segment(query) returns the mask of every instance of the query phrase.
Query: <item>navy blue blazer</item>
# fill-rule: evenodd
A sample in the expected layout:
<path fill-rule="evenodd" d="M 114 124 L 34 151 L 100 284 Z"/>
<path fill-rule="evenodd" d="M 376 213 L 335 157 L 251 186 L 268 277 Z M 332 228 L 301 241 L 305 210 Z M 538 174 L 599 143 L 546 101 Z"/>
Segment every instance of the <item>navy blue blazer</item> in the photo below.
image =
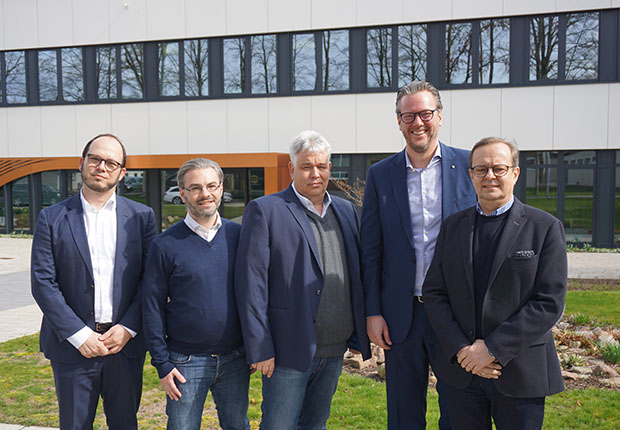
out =
<path fill-rule="evenodd" d="M 399 343 L 405 339 L 411 324 L 416 262 L 407 186 L 405 149 L 371 166 L 367 176 L 361 222 L 361 240 L 363 279 L 367 316 L 382 315 L 387 323 L 392 341 Z M 476 195 L 468 174 L 469 164 L 468 159 L 469 151 L 453 148 L 440 143 L 442 172 L 442 220 L 456 212 L 476 204 Z"/>
<path fill-rule="evenodd" d="M 481 337 L 502 366 L 502 374 L 494 383 L 499 392 L 510 397 L 541 397 L 562 391 L 564 387 L 551 329 L 560 318 L 564 309 L 567 279 L 567 260 L 564 230 L 560 221 L 549 213 L 523 204 L 516 199 L 507 217 L 489 273 L 488 287 L 483 301 Z M 471 382 L 472 374 L 465 371 L 454 358 L 459 350 L 475 341 L 474 279 L 473 266 L 473 241 L 476 213 L 475 208 L 470 208 L 445 220 L 442 226 L 433 261 L 426 277 L 423 289 L 424 301 L 430 321 L 441 345 L 433 362 L 433 369 L 444 382 L 463 389 Z"/>
<path fill-rule="evenodd" d="M 40 336 L 40 348 L 47 358 L 63 363 L 77 363 L 86 359 L 67 339 L 86 325 L 94 330 L 94 278 L 83 216 L 83 209 L 79 194 L 41 211 L 34 233 L 31 260 L 31 291 L 43 314 Z M 121 352 L 132 358 L 145 352 L 144 338 L 141 332 L 141 311 L 139 290 L 149 245 L 157 234 L 154 214 L 151 208 L 122 197 L 117 197 L 117 239 L 113 286 L 113 324 L 120 324 L 137 332 L 137 336 L 130 340 Z"/>
<path fill-rule="evenodd" d="M 275 365 L 303 371 L 308 369 L 316 350 L 316 334 L 315 321 L 323 285 L 323 275 L 316 241 L 305 211 L 290 185 L 283 191 L 251 201 L 245 209 L 237 254 L 235 274 L 235 290 L 245 346 L 249 363 L 259 362 L 275 357 Z M 358 224 L 353 204 L 343 199 L 332 196 L 332 208 L 339 222 L 344 240 L 349 273 L 356 342 L 355 348 L 360 350 L 365 358 L 369 358 L 370 350 L 365 328 L 364 303 L 360 272 Z"/>

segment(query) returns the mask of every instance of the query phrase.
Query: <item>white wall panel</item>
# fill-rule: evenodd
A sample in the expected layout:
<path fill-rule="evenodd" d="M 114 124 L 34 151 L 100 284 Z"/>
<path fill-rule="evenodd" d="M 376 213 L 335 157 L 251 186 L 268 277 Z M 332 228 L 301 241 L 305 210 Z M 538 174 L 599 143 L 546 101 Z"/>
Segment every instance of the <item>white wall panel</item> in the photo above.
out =
<path fill-rule="evenodd" d="M 502 15 L 502 2 L 497 0 L 472 0 L 466 1 L 458 0 L 452 2 L 452 19 L 462 19 L 486 17 L 496 17 Z"/>
<path fill-rule="evenodd" d="M 110 41 L 115 42 L 139 41 L 147 39 L 147 19 L 146 0 L 127 0 L 125 2 L 121 1 L 113 1 L 109 3 L 109 11 Z"/>
<path fill-rule="evenodd" d="M 608 119 L 608 137 L 607 148 L 612 149 L 620 149 L 620 84 L 609 84 L 609 92 L 608 96 L 609 98 Z"/>
<path fill-rule="evenodd" d="M 311 1 L 305 0 L 301 1 L 281 0 L 268 0 L 268 16 L 269 32 L 292 31 L 298 29 L 308 29 L 312 28 L 312 6 Z"/>
<path fill-rule="evenodd" d="M 9 156 L 9 151 L 8 128 L 8 109 L 0 109 L 0 157 L 4 157 Z"/>
<path fill-rule="evenodd" d="M 125 104 L 115 104 L 111 105 L 111 117 L 112 133 L 116 135 L 124 143 L 127 153 L 131 155 L 142 155 L 150 153 L 150 140 L 148 124 L 148 108 L 146 103 L 127 103 Z"/>
<path fill-rule="evenodd" d="M 356 25 L 356 0 L 312 0 L 312 29 L 334 28 L 338 28 Z"/>
<path fill-rule="evenodd" d="M 22 107 L 15 108 L 7 109 L 8 149 L 8 157 L 42 157 L 40 107 Z"/>
<path fill-rule="evenodd" d="M 453 91 L 451 97 L 451 114 L 449 118 L 444 119 L 450 122 L 451 130 L 449 145 L 469 150 L 479 140 L 484 137 L 491 136 L 501 136 L 502 132 L 501 127 L 501 89 L 480 89 L 476 90 L 471 90 Z"/>
<path fill-rule="evenodd" d="M 201 0 L 185 0 L 186 26 L 186 37 L 202 37 L 214 35 L 221 35 L 226 33 L 226 0 L 211 0 L 207 1 Z"/>
<path fill-rule="evenodd" d="M 620 0 L 612 0 L 611 3 L 611 7 L 615 8 L 620 7 Z"/>
<path fill-rule="evenodd" d="M 152 103 L 148 103 L 149 119 L 149 146 L 150 154 L 187 154 L 187 102 L 181 101 L 182 102 Z"/>
<path fill-rule="evenodd" d="M 223 153 L 227 152 L 228 143 L 227 132 L 227 100 L 214 100 L 212 101 L 192 101 L 187 103 L 187 125 L 188 153 L 192 154 L 211 153 Z"/>
<path fill-rule="evenodd" d="M 256 0 L 252 1 L 242 0 L 228 0 L 226 3 L 226 33 L 230 35 L 254 33 L 263 33 L 267 32 L 269 27 L 268 20 L 268 0 Z"/>
<path fill-rule="evenodd" d="M 403 13 L 403 0 L 384 0 L 380 1 L 372 0 L 357 0 L 357 4 L 356 25 L 363 26 L 389 24 L 398 22 L 402 19 Z"/>
<path fill-rule="evenodd" d="M 289 145 L 295 136 L 304 130 L 311 129 L 312 123 L 312 99 L 307 95 L 302 97 L 296 97 L 274 98 L 269 99 L 269 152 L 281 152 L 288 153 Z"/>
<path fill-rule="evenodd" d="M 357 95 L 356 99 L 356 129 L 357 139 L 355 152 L 362 153 L 376 153 L 397 152 L 403 148 L 404 142 L 402 135 L 399 130 L 394 107 L 395 98 L 395 94 L 391 93 L 383 93 L 379 94 L 367 94 Z"/>
<path fill-rule="evenodd" d="M 591 84 L 589 85 L 571 85 L 555 87 L 554 113 L 554 149 L 588 149 L 594 145 L 603 148 L 607 146 L 608 138 L 608 84 Z"/>
<path fill-rule="evenodd" d="M 588 1 L 580 0 L 557 0 L 557 11 L 559 12 L 575 10 L 583 10 L 600 9 L 607 8 L 611 6 L 611 0 L 586 0 Z"/>
<path fill-rule="evenodd" d="M 261 98 L 259 99 L 249 99 L 227 100 L 227 125 L 228 145 L 227 152 L 236 153 L 269 152 L 269 123 L 268 98 Z"/>
<path fill-rule="evenodd" d="M 312 96 L 312 124 L 311 128 L 324 136 L 331 144 L 333 153 L 354 153 L 356 146 L 358 124 L 356 122 L 356 95 L 341 95 L 337 96 Z"/>
<path fill-rule="evenodd" d="M 419 1 L 404 0 L 404 22 L 421 22 L 443 20 L 449 19 L 452 15 L 452 0 Z"/>
<path fill-rule="evenodd" d="M 32 47 L 37 46 L 38 38 L 37 0 L 30 0 L 8 1 L 5 0 L 3 8 L 3 28 L 6 48 L 12 50 Z"/>
<path fill-rule="evenodd" d="M 75 124 L 76 134 L 74 150 L 74 155 L 79 155 L 88 141 L 97 135 L 104 133 L 112 133 L 112 117 L 111 110 L 113 105 L 102 105 L 88 105 L 76 107 L 76 120 Z M 123 142 L 125 141 L 119 136 Z"/>
<path fill-rule="evenodd" d="M 39 46 L 47 47 L 64 46 L 72 45 L 74 43 L 73 34 L 73 0 L 44 0 L 38 2 L 38 24 L 39 28 L 38 39 Z"/>
<path fill-rule="evenodd" d="M 521 88 L 512 88 L 502 89 L 501 136 L 508 139 L 515 139 L 521 150 L 536 150 L 541 151 L 553 149 L 554 103 L 554 87 L 548 86 L 541 87 Z"/>
<path fill-rule="evenodd" d="M 5 26 L 4 22 L 6 18 L 6 15 L 4 11 L 4 1 L 0 0 L 0 25 L 2 25 L 2 28 L 0 28 L 0 50 L 5 50 L 6 48 L 5 36 L 4 35 L 5 30 Z"/>
<path fill-rule="evenodd" d="M 512 15 L 531 14 L 555 12 L 556 10 L 556 0 L 520 0 L 516 1 L 512 0 L 504 0 L 503 5 L 505 15 Z"/>
<path fill-rule="evenodd" d="M 147 31 L 147 39 L 168 39 L 184 37 L 186 28 L 185 21 L 186 17 L 184 1 L 156 0 L 149 0 L 146 5 Z"/>
<path fill-rule="evenodd" d="M 79 153 L 75 151 L 76 143 L 76 120 L 75 116 L 76 108 L 75 104 L 68 106 L 53 106 L 40 108 L 41 116 L 41 129 L 40 131 L 42 143 L 42 156 L 75 156 Z"/>
<path fill-rule="evenodd" d="M 73 0 L 73 24 L 74 40 L 76 45 L 109 43 L 110 39 L 109 12 L 109 3 L 104 1 L 96 0 Z M 122 2 L 118 1 L 119 5 Z"/>

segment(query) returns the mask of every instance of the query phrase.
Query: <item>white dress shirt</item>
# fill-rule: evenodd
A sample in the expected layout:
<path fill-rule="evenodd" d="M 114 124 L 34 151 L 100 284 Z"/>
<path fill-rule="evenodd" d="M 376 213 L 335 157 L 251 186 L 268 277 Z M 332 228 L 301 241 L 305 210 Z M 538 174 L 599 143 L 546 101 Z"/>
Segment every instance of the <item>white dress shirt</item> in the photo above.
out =
<path fill-rule="evenodd" d="M 322 218 L 324 217 L 328 209 L 331 204 L 331 197 L 326 190 L 323 202 L 322 213 L 319 213 L 315 208 L 313 203 L 308 199 L 300 194 L 296 189 L 292 181 L 291 185 L 295 193 L 304 207 L 308 210 Z"/>
<path fill-rule="evenodd" d="M 201 225 L 188 213 L 184 219 L 185 224 L 194 232 L 203 239 L 207 241 L 207 242 L 211 242 L 221 227 L 222 223 L 220 216 L 218 212 L 216 212 L 216 220 L 213 226 L 212 226 L 207 230 Z"/>
<path fill-rule="evenodd" d="M 414 245 L 416 260 L 416 266 L 414 290 L 414 295 L 421 296 L 423 283 L 434 254 L 436 241 L 438 236 L 442 220 L 442 174 L 440 145 L 439 144 L 429 164 L 424 168 L 418 169 L 413 167 L 406 151 L 405 152 L 407 171 L 407 184 Z"/>

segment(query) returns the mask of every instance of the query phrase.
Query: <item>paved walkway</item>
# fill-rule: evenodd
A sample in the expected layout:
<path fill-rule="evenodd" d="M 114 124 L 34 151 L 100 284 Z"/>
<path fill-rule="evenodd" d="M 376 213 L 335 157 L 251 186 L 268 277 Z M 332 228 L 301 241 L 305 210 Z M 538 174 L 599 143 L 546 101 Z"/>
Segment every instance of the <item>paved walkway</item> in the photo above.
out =
<path fill-rule="evenodd" d="M 15 338 L 35 333 L 39 330 L 42 314 L 31 295 L 30 290 L 30 277 L 29 270 L 32 239 L 0 238 L 0 296 L 2 300 L 0 304 L 0 343 Z M 598 279 L 616 279 L 620 281 L 620 254 L 568 253 L 569 278 Z M 57 430 L 52 428 L 30 427 L 8 424 L 0 424 L 0 430 Z"/>

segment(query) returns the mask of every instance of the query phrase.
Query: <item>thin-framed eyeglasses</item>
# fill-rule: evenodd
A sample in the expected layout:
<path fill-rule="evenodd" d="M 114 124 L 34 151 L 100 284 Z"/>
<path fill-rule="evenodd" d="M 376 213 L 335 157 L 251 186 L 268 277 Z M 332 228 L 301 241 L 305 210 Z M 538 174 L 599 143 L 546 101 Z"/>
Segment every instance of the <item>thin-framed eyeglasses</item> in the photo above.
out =
<path fill-rule="evenodd" d="M 432 120 L 434 116 L 434 114 L 438 109 L 429 110 L 431 109 L 428 109 L 417 112 L 403 112 L 399 113 L 399 117 L 404 123 L 409 124 L 414 122 L 417 116 L 424 122 L 428 122 Z"/>
<path fill-rule="evenodd" d="M 198 194 L 202 192 L 202 190 L 206 188 L 208 192 L 212 193 L 218 190 L 222 184 L 213 182 L 206 185 L 193 185 L 189 187 L 182 187 L 183 189 L 189 193 L 194 195 Z"/>
<path fill-rule="evenodd" d="M 509 169 L 516 167 L 517 166 L 510 166 L 503 164 L 497 164 L 499 165 L 489 166 L 480 165 L 474 166 L 470 169 L 475 177 L 480 178 L 484 178 L 487 174 L 490 168 L 492 170 L 495 177 L 502 177 L 507 174 Z"/>
<path fill-rule="evenodd" d="M 122 167 L 122 164 L 114 160 L 110 159 L 105 159 L 96 155 L 91 154 L 87 154 L 87 162 L 90 167 L 97 167 L 103 162 L 105 167 L 108 172 L 113 172 Z"/>

